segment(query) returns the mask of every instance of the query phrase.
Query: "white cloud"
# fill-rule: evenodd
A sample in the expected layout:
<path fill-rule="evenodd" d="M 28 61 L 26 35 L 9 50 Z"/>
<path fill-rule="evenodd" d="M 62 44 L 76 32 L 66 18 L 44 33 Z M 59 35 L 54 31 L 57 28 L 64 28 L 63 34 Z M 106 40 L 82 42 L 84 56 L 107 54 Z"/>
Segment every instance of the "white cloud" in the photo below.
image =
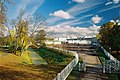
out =
<path fill-rule="evenodd" d="M 115 3 L 113 4 L 118 4 L 120 1 L 120 0 L 111 0 L 113 1 L 109 1 L 104 5 L 109 5 Z"/>
<path fill-rule="evenodd" d="M 74 17 L 81 14 L 85 13 L 89 13 L 89 11 L 95 9 L 96 7 L 97 6 L 98 6 L 106 2 L 105 0 L 86 0 L 85 2 L 81 4 L 77 4 L 65 11 L 70 14 Z M 54 24 L 61 21 L 61 20 L 63 20 L 58 17 L 51 17 L 47 19 L 49 25 L 50 24 Z M 82 15 L 85 16 L 87 15 Z M 73 20 L 74 20 L 74 19 L 73 18 Z M 49 24 L 49 22 L 50 22 L 50 23 Z"/>
<path fill-rule="evenodd" d="M 86 1 L 87 0 L 73 0 L 73 2 L 82 3 Z"/>
<path fill-rule="evenodd" d="M 90 35 L 96 35 L 98 33 L 98 30 L 100 28 L 100 26 L 96 26 L 96 25 L 91 26 L 87 28 L 86 27 L 80 27 L 78 26 L 78 27 L 74 27 L 74 26 L 60 26 L 60 25 L 50 26 L 47 28 L 47 32 L 54 32 L 56 34 L 55 37 L 59 37 L 60 35 L 74 35 L 75 36 L 75 35 L 84 36 L 88 35 L 89 37 Z M 59 35 L 59 36 L 58 36 Z"/>
<path fill-rule="evenodd" d="M 64 19 L 68 19 L 73 18 L 69 13 L 62 10 L 58 10 L 58 11 L 53 12 L 55 13 L 50 13 L 51 16 L 54 16 L 59 17 Z"/>
<path fill-rule="evenodd" d="M 91 21 L 96 24 L 99 23 L 101 23 L 99 22 L 103 19 L 97 15 L 93 16 L 95 17 L 92 17 Z"/>
<path fill-rule="evenodd" d="M 76 16 L 80 14 L 82 14 L 86 12 L 90 12 L 88 11 L 92 10 L 96 8 L 96 6 L 98 6 L 104 3 L 106 1 L 104 0 L 105 1 L 97 0 L 87 0 L 82 4 L 78 4 L 74 6 L 67 10 L 67 12 L 68 12 L 74 16 Z"/>
<path fill-rule="evenodd" d="M 68 0 L 68 4 L 71 4 L 73 2 L 69 1 Z"/>
<path fill-rule="evenodd" d="M 39 7 L 43 5 L 41 4 L 43 4 L 45 0 L 29 0 L 29 1 L 25 9 L 26 11 L 25 16 L 32 15 L 36 12 Z"/>
<path fill-rule="evenodd" d="M 109 5 L 113 3 L 114 2 L 108 2 L 104 5 Z"/>
<path fill-rule="evenodd" d="M 51 18 L 47 19 L 47 23 L 51 24 L 50 25 L 57 21 L 61 20 L 61 18 L 55 17 L 53 18 Z"/>
<path fill-rule="evenodd" d="M 113 6 L 111 7 L 107 7 L 103 9 L 100 11 L 99 12 L 109 11 L 110 10 L 115 9 L 120 7 L 119 3 L 118 5 Z"/>
<path fill-rule="evenodd" d="M 109 21 L 114 23 L 115 25 L 117 22 L 119 26 L 120 24 L 120 20 L 118 20 L 114 21 L 116 20 L 111 20 Z"/>
<path fill-rule="evenodd" d="M 116 4 L 120 2 L 120 0 L 114 0 L 112 1 Z"/>
<path fill-rule="evenodd" d="M 33 15 L 37 10 L 41 5 L 42 7 L 42 4 L 46 1 L 44 0 L 19 0 L 17 1 L 16 1 L 14 6 L 12 8 L 14 9 L 8 9 L 8 17 L 12 19 L 12 18 L 16 18 L 18 15 L 20 11 L 20 9 L 25 10 L 25 16 L 23 17 L 26 17 L 28 15 Z M 12 14 L 14 16 L 11 16 L 11 12 Z"/>
<path fill-rule="evenodd" d="M 75 20 L 70 20 L 59 23 L 60 24 L 57 24 L 62 26 L 63 24 L 63 26 L 68 25 L 77 25 L 85 23 L 87 23 L 87 21 L 82 21 L 82 19 L 87 18 L 93 16 L 93 14 L 87 14 L 89 15 L 82 16 L 79 18 L 73 19 Z"/>

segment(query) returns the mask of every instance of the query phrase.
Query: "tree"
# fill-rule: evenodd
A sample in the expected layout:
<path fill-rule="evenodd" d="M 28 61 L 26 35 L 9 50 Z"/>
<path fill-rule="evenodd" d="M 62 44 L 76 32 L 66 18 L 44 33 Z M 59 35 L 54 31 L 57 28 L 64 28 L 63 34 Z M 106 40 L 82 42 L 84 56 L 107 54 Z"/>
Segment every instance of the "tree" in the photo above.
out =
<path fill-rule="evenodd" d="M 120 25 L 117 24 L 119 23 L 115 21 L 115 23 L 111 22 L 107 23 L 102 25 L 99 32 L 98 38 L 102 45 L 109 51 L 110 48 L 112 51 L 116 51 L 118 54 L 120 50 Z"/>
<path fill-rule="evenodd" d="M 36 35 L 36 44 L 41 44 L 42 47 L 43 45 L 44 47 L 46 38 L 46 34 L 45 30 L 41 30 L 37 32 L 39 33 Z"/>
<path fill-rule="evenodd" d="M 109 22 L 105 24 L 103 24 L 100 28 L 99 33 L 98 37 L 99 35 L 99 40 L 100 40 L 102 45 L 107 49 L 109 48 L 109 44 L 108 37 L 110 30 L 113 28 L 114 24 L 113 22 Z"/>
<path fill-rule="evenodd" d="M 20 51 L 21 52 L 20 54 L 21 56 L 24 52 L 25 51 L 27 50 L 29 46 L 33 45 L 36 46 L 34 43 L 35 41 L 36 34 L 38 34 L 38 33 L 40 29 L 40 28 L 44 28 L 45 24 L 46 26 L 45 22 L 46 23 L 44 19 L 41 18 L 41 16 L 37 16 L 33 17 L 27 16 L 29 17 L 24 18 L 24 12 L 25 11 L 21 10 L 18 18 L 16 19 L 18 20 L 13 20 L 12 23 L 12 28 L 11 30 L 8 25 L 8 28 L 10 40 L 10 49 L 12 49 L 12 53 L 13 51 L 16 55 L 16 51 Z"/>
<path fill-rule="evenodd" d="M 112 51 L 116 51 L 118 54 L 120 50 L 120 25 L 117 24 L 115 25 L 114 26 L 111 30 L 108 35 L 109 46 L 110 46 Z"/>
<path fill-rule="evenodd" d="M 7 4 L 11 3 L 12 0 L 0 0 L 0 39 L 1 39 L 0 43 L 2 46 L 4 39 L 4 33 L 6 30 L 6 28 L 4 24 L 5 24 L 6 18 L 7 7 L 6 4 L 9 3 Z"/>

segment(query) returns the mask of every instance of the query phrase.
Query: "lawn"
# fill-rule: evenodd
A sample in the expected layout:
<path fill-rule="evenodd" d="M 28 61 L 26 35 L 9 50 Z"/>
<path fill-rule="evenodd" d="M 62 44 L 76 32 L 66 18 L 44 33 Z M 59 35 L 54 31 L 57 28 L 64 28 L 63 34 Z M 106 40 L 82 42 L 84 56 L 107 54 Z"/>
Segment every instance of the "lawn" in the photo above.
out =
<path fill-rule="evenodd" d="M 52 80 L 55 76 L 56 78 L 57 73 L 59 73 L 74 57 L 67 55 L 62 54 L 64 53 L 56 53 L 56 50 L 53 50 L 45 48 L 38 48 L 40 49 L 36 49 L 36 52 L 44 59 L 48 62 L 48 64 L 34 65 L 32 63 L 29 53 L 28 54 L 26 53 L 21 56 L 23 57 L 19 56 L 9 53 L 4 53 L 7 54 L 1 57 L 0 58 L 0 79 L 5 80 Z"/>
<path fill-rule="evenodd" d="M 77 64 L 73 69 L 69 76 L 68 76 L 66 80 L 79 80 L 80 75 L 79 68 L 79 64 Z"/>
<path fill-rule="evenodd" d="M 68 55 L 68 53 L 61 51 L 55 50 L 57 49 L 44 48 L 40 48 L 35 50 L 42 58 L 46 60 L 48 64 L 55 64 L 53 63 L 60 64 L 67 64 L 74 59 L 74 57 L 70 55 Z"/>

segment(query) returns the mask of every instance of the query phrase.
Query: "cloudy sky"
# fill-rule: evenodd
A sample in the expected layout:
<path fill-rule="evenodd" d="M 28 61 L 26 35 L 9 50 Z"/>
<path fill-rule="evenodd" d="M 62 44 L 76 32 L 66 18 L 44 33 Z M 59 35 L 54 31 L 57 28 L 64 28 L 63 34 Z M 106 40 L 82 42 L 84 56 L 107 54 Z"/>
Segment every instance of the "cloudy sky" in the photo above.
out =
<path fill-rule="evenodd" d="M 12 19 L 17 17 L 20 10 L 20 9 L 24 9 L 26 12 L 25 11 L 25 16 L 28 15 L 33 15 L 40 14 L 46 18 L 48 25 L 47 31 L 49 31 L 53 32 L 57 34 L 56 36 L 60 36 L 73 35 L 77 36 L 84 35 L 89 35 L 96 34 L 97 32 L 97 31 L 102 24 L 108 22 L 113 19 L 114 19 L 119 16 L 120 16 L 120 0 L 14 0 L 15 5 L 9 5 L 8 13 L 7 14 L 8 18 Z"/>

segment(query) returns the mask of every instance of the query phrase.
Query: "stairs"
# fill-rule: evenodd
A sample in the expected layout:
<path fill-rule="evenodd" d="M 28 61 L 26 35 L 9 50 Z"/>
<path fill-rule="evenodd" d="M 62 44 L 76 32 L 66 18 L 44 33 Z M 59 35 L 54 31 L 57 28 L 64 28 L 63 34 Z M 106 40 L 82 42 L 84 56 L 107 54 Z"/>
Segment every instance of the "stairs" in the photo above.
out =
<path fill-rule="evenodd" d="M 99 67 L 101 67 L 101 63 L 97 55 L 96 48 L 95 46 L 89 44 L 89 45 L 84 44 L 86 45 L 81 44 L 83 45 L 78 44 L 80 45 L 76 44 L 66 44 L 64 45 L 65 49 L 73 51 L 75 51 L 80 55 L 78 56 L 82 57 L 83 61 L 84 62 L 86 63 L 86 70 L 87 71 L 83 72 L 84 76 L 81 76 L 81 74 L 79 80 L 102 80 L 102 78 L 100 77 L 104 77 L 106 76 L 101 76 L 102 73 L 102 68 Z"/>

